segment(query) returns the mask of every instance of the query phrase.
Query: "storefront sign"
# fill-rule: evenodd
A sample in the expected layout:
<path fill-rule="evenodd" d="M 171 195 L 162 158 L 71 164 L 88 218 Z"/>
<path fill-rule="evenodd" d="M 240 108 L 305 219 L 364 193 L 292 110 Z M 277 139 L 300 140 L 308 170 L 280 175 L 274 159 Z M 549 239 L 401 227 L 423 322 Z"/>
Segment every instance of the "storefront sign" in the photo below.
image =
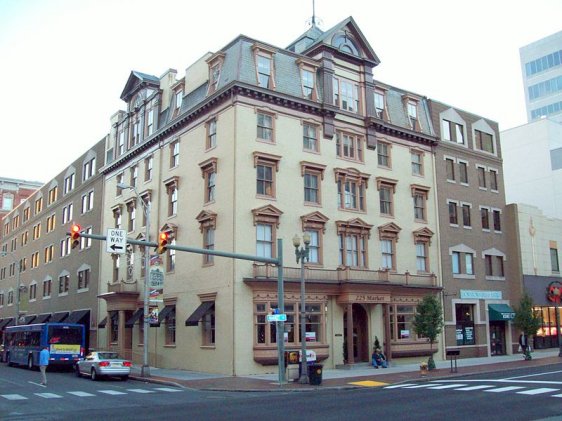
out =
<path fill-rule="evenodd" d="M 548 284 L 547 289 L 547 299 L 552 302 L 556 304 L 560 304 L 561 303 L 562 291 L 562 283 L 559 281 L 553 281 Z"/>
<path fill-rule="evenodd" d="M 460 290 L 460 299 L 477 299 L 502 300 L 502 291 L 496 291 L 474 290 Z"/>

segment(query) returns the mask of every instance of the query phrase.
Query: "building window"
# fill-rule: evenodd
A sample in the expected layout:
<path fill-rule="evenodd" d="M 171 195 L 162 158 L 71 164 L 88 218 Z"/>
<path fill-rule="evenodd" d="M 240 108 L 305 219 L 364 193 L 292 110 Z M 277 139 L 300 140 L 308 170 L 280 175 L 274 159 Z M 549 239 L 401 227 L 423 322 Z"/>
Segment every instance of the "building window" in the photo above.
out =
<path fill-rule="evenodd" d="M 260 257 L 273 257 L 273 226 L 269 224 L 257 224 L 256 227 L 256 255 Z"/>
<path fill-rule="evenodd" d="M 397 305 L 391 304 L 389 307 L 390 329 L 390 340 L 399 342 L 401 341 L 410 342 L 413 340 L 424 339 L 417 336 L 413 327 L 413 322 L 415 315 L 416 307 L 411 305 Z"/>
<path fill-rule="evenodd" d="M 382 142 L 378 142 L 377 149 L 377 153 L 378 165 L 384 167 L 391 168 L 391 155 L 390 153 L 391 149 L 391 145 L 387 143 Z"/>
<path fill-rule="evenodd" d="M 257 112 L 257 138 L 260 140 L 272 143 L 274 140 L 274 134 L 273 117 L 271 114 L 267 114 L 262 112 Z"/>
<path fill-rule="evenodd" d="M 462 204 L 462 214 L 463 224 L 464 228 L 471 227 L 471 205 L 469 204 Z"/>
<path fill-rule="evenodd" d="M 56 201 L 58 193 L 58 187 L 56 186 L 49 190 L 48 195 L 48 205 L 50 205 Z"/>
<path fill-rule="evenodd" d="M 183 101 L 183 90 L 180 90 L 175 93 L 175 103 L 174 116 L 176 116 L 178 115 L 182 105 Z"/>
<path fill-rule="evenodd" d="M 170 144 L 170 168 L 174 168 L 179 165 L 179 151 L 180 147 L 179 140 L 176 140 Z"/>
<path fill-rule="evenodd" d="M 424 156 L 423 152 L 411 150 L 411 161 L 412 173 L 413 175 L 422 176 L 424 175 L 423 160 L 423 156 Z"/>
<path fill-rule="evenodd" d="M 202 321 L 202 339 L 203 346 L 213 346 L 215 343 L 216 317 L 215 319 L 215 308 L 213 304 L 213 307 L 206 312 L 203 316 L 201 321 Z"/>
<path fill-rule="evenodd" d="M 217 143 L 217 121 L 214 117 L 213 119 L 209 120 L 206 125 L 207 132 L 206 137 L 206 149 L 210 149 L 216 147 Z"/>
<path fill-rule="evenodd" d="M 127 203 L 128 219 L 128 232 L 131 232 L 135 230 L 136 210 L 136 199 Z"/>
<path fill-rule="evenodd" d="M 172 310 L 166 315 L 165 320 L 165 345 L 175 345 L 176 341 L 176 310 L 175 305 Z"/>
<path fill-rule="evenodd" d="M 94 192 L 93 190 L 88 193 L 89 194 L 82 195 L 82 202 L 81 213 L 83 214 L 93 209 L 94 203 Z"/>
<path fill-rule="evenodd" d="M 9 290 L 8 292 L 8 296 L 7 305 L 13 305 L 14 301 L 14 292 L 13 290 Z"/>
<path fill-rule="evenodd" d="M 49 263 L 53 260 L 54 256 L 54 247 L 55 246 L 51 245 L 44 248 L 44 262 L 45 264 Z"/>
<path fill-rule="evenodd" d="M 204 203 L 208 203 L 214 201 L 216 196 L 216 182 L 217 166 L 218 162 L 217 158 L 211 158 L 199 164 L 202 172 L 202 176 L 204 180 L 205 186 Z"/>
<path fill-rule="evenodd" d="M 153 165 L 153 156 L 149 156 L 151 157 L 146 158 L 144 162 L 145 162 L 145 175 L 144 180 L 147 181 L 151 180 L 152 179 Z"/>
<path fill-rule="evenodd" d="M 70 280 L 70 276 L 68 275 L 63 275 L 59 277 L 59 295 L 63 294 L 67 294 L 69 290 Z"/>
<path fill-rule="evenodd" d="M 256 194 L 259 196 L 272 197 L 276 197 L 275 184 L 275 175 L 278 170 L 280 157 L 273 155 L 256 152 L 254 152 L 254 166 L 256 169 Z"/>
<path fill-rule="evenodd" d="M 451 255 L 452 255 L 452 271 L 454 275 L 462 275 L 460 274 L 469 275 L 474 275 L 473 265 L 474 257 L 474 253 L 455 251 L 453 251 Z"/>
<path fill-rule="evenodd" d="M 418 185 L 411 185 L 411 189 L 413 200 L 414 216 L 417 221 L 425 222 L 427 221 L 426 210 L 426 206 L 428 198 L 429 192 L 429 187 L 422 186 Z"/>
<path fill-rule="evenodd" d="M 92 239 L 91 238 L 87 238 L 82 236 L 80 239 L 80 250 L 83 250 L 87 248 L 91 247 L 92 243 Z M 84 230 L 84 231 L 86 234 L 90 234 L 90 236 L 93 232 L 92 227 L 89 227 Z"/>
<path fill-rule="evenodd" d="M 475 130 L 475 136 L 476 148 L 482 151 L 494 154 L 495 153 L 494 148 L 493 135 L 477 130 Z"/>
<path fill-rule="evenodd" d="M 459 179 L 460 183 L 467 185 L 468 185 L 468 165 L 466 162 L 460 161 L 458 162 L 459 166 Z"/>
<path fill-rule="evenodd" d="M 501 212 L 498 210 L 492 210 L 493 217 L 493 221 L 494 231 L 497 232 L 501 232 Z"/>
<path fill-rule="evenodd" d="M 448 201 L 449 221 L 450 225 L 458 225 L 458 205 L 457 203 L 452 201 Z"/>
<path fill-rule="evenodd" d="M 30 208 L 28 207 L 24 209 L 23 214 L 23 222 L 25 222 L 29 220 L 30 216 Z"/>
<path fill-rule="evenodd" d="M 35 215 L 39 214 L 42 210 L 43 203 L 43 199 L 42 198 L 38 198 L 35 202 Z"/>
<path fill-rule="evenodd" d="M 213 227 L 209 227 L 204 230 L 203 235 L 204 241 L 203 248 L 207 250 L 215 250 L 215 230 Z M 208 265 L 214 262 L 214 255 L 204 255 L 204 264 Z"/>
<path fill-rule="evenodd" d="M 172 273 L 175 269 L 176 263 L 176 250 L 174 249 L 168 249 L 167 252 L 167 258 L 168 256 L 167 263 L 167 271 Z M 176 245 L 176 239 L 172 238 L 171 242 L 170 240 L 170 245 Z"/>
<path fill-rule="evenodd" d="M 396 188 L 397 180 L 393 180 L 380 177 L 377 177 L 376 181 L 377 183 L 377 188 L 379 192 L 379 203 L 380 211 L 381 215 L 393 216 L 394 214 L 393 198 Z"/>
<path fill-rule="evenodd" d="M 168 217 L 177 215 L 178 209 L 178 181 L 176 176 L 170 180 L 167 180 L 164 184 L 166 188 L 168 199 Z"/>
<path fill-rule="evenodd" d="M 495 170 L 491 170 L 490 168 L 489 172 L 490 188 L 492 191 L 497 192 L 498 190 L 498 172 Z"/>
<path fill-rule="evenodd" d="M 504 267 L 503 256 L 491 255 L 486 254 L 484 257 L 485 261 L 485 272 L 487 277 L 498 277 L 502 278 L 505 276 L 504 271 Z"/>
<path fill-rule="evenodd" d="M 410 100 L 408 100 L 407 105 L 407 112 L 410 123 L 412 130 L 420 130 L 418 118 L 417 107 L 417 102 L 414 102 Z"/>
<path fill-rule="evenodd" d="M 336 153 L 338 157 L 348 159 L 359 162 L 363 162 L 364 158 L 363 153 L 364 146 L 363 145 L 364 139 L 358 136 L 346 133 L 336 132 Z"/>
<path fill-rule="evenodd" d="M 328 218 L 319 212 L 313 212 L 303 216 L 301 216 L 302 226 L 302 230 L 310 235 L 309 254 L 308 264 L 321 265 L 323 261 L 323 251 L 322 247 L 323 241 L 323 235 L 325 231 L 325 225 L 328 220 Z"/>
<path fill-rule="evenodd" d="M 321 205 L 321 180 L 323 180 L 325 167 L 324 165 L 303 161 L 301 161 L 301 173 L 303 177 L 304 185 L 304 200 L 305 204 L 316 205 Z"/>
<path fill-rule="evenodd" d="M 365 193 L 368 183 L 369 175 L 361 173 L 354 169 L 348 169 L 346 170 L 337 168 L 335 169 L 338 192 L 338 207 L 341 209 L 366 212 L 366 202 Z"/>
<path fill-rule="evenodd" d="M 37 284 L 35 283 L 29 285 L 29 300 L 31 301 L 35 301 L 37 296 Z"/>
<path fill-rule="evenodd" d="M 151 206 L 151 191 L 141 194 L 141 206 L 143 207 L 142 218 L 142 226 L 146 228 L 147 218 L 147 214 L 146 210 L 150 208 Z"/>
<path fill-rule="evenodd" d="M 125 150 L 125 133 L 124 128 L 122 128 L 119 133 L 118 142 L 118 147 L 117 152 L 118 150 L 118 156 L 120 156 L 124 154 Z"/>
<path fill-rule="evenodd" d="M 454 159 L 449 158 L 445 158 L 446 170 L 446 176 L 448 181 L 455 181 L 455 163 Z"/>
<path fill-rule="evenodd" d="M 147 124 L 146 130 L 147 132 L 147 136 L 149 136 L 153 134 L 154 130 L 154 114 L 155 110 L 153 109 L 149 109 L 151 110 L 147 110 L 146 118 Z"/>
<path fill-rule="evenodd" d="M 264 87 L 269 89 L 273 89 L 274 85 L 272 79 L 273 70 L 272 57 L 268 55 L 267 56 L 260 53 L 256 54 L 257 67 L 257 74 L 258 82 L 259 86 Z"/>
<path fill-rule="evenodd" d="M 343 110 L 353 112 L 358 114 L 360 110 L 359 95 L 359 89 L 358 85 L 348 80 L 340 79 L 333 77 L 333 95 L 334 105 Z"/>
<path fill-rule="evenodd" d="M 87 289 L 89 288 L 90 276 L 90 271 L 89 269 L 85 269 L 78 272 L 78 290 L 82 290 Z"/>
<path fill-rule="evenodd" d="M 489 209 L 487 208 L 481 207 L 480 209 L 481 217 L 481 221 L 482 229 L 484 230 L 488 230 L 490 229 L 489 216 Z"/>
<path fill-rule="evenodd" d="M 35 252 L 32 254 L 31 261 L 31 268 L 37 268 L 39 265 L 39 252 Z"/>
<path fill-rule="evenodd" d="M 94 157 L 87 161 L 83 164 L 83 178 L 82 176 L 83 181 L 85 181 L 92 177 L 95 173 L 96 167 L 95 169 L 96 163 L 96 158 Z"/>
<path fill-rule="evenodd" d="M 427 243 L 421 242 L 415 242 L 416 252 L 416 268 L 418 272 L 428 272 L 427 251 Z"/>
<path fill-rule="evenodd" d="M 464 127 L 463 125 L 446 120 L 442 120 L 442 139 L 460 144 L 465 144 L 464 135 Z"/>
<path fill-rule="evenodd" d="M 14 197 L 13 195 L 8 193 L 4 193 L 2 196 L 2 210 L 7 211 L 11 211 L 13 208 L 14 201 Z"/>
<path fill-rule="evenodd" d="M 134 165 L 136 166 L 131 167 L 130 172 L 130 184 L 132 187 L 136 187 L 137 186 L 138 172 L 138 165 Z"/>
<path fill-rule="evenodd" d="M 307 123 L 303 123 L 303 149 L 307 151 L 318 152 L 319 150 L 318 146 L 317 131 L 317 126 Z"/>
<path fill-rule="evenodd" d="M 484 167 L 478 166 L 477 165 L 477 169 L 478 177 L 479 187 L 483 189 L 486 189 L 486 170 Z"/>
<path fill-rule="evenodd" d="M 551 271 L 553 272 L 559 272 L 559 264 L 558 251 L 556 247 L 550 247 L 550 251 Z"/>
<path fill-rule="evenodd" d="M 48 216 L 46 222 L 47 222 L 46 231 L 46 232 L 50 232 L 54 230 L 56 222 L 56 214 L 52 214 L 54 215 Z"/>
<path fill-rule="evenodd" d="M 380 241 L 381 249 L 381 268 L 388 270 L 393 270 L 395 265 L 394 263 L 395 261 L 394 244 L 392 240 L 389 239 Z"/>
<path fill-rule="evenodd" d="M 41 223 L 37 223 L 33 228 L 33 240 L 39 239 L 41 235 Z"/>
<path fill-rule="evenodd" d="M 336 222 L 339 245 L 339 265 L 344 266 L 360 268 L 368 268 L 368 241 L 370 234 L 371 225 L 365 223 L 359 219 L 348 221 L 340 221 Z"/>
<path fill-rule="evenodd" d="M 52 284 L 52 280 L 50 279 L 45 279 L 43 282 L 43 298 L 47 298 L 51 296 Z"/>
<path fill-rule="evenodd" d="M 123 189 L 119 185 L 124 183 L 124 174 L 122 173 L 116 175 L 116 197 L 121 196 L 123 191 Z"/>

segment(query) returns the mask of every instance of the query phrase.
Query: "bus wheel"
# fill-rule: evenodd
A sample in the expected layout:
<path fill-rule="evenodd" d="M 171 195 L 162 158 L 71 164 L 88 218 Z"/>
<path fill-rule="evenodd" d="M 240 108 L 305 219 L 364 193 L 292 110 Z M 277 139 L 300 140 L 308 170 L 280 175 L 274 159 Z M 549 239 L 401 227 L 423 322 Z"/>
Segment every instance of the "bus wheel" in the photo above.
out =
<path fill-rule="evenodd" d="M 34 366 L 33 361 L 33 357 L 31 356 L 29 356 L 28 361 L 28 368 L 29 370 L 33 370 Z"/>
<path fill-rule="evenodd" d="M 6 361 L 8 366 L 12 367 L 14 365 L 11 361 L 11 357 L 9 353 L 8 353 L 6 357 Z"/>

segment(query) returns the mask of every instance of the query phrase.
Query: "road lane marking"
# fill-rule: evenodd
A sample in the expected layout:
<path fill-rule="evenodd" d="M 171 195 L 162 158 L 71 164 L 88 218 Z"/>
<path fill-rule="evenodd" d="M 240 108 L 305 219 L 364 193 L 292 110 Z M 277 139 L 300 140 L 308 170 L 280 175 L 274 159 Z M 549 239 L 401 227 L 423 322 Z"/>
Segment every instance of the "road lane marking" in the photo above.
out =
<path fill-rule="evenodd" d="M 472 386 L 455 389 L 455 390 L 464 391 L 480 390 L 483 389 L 494 387 L 494 385 L 475 385 L 477 386 Z"/>
<path fill-rule="evenodd" d="M 414 384 L 409 383 L 411 384 L 405 383 L 407 384 L 398 384 L 384 387 L 387 389 L 402 388 L 408 386 L 412 386 L 416 385 Z"/>
<path fill-rule="evenodd" d="M 37 383 L 32 381 L 28 381 L 28 383 L 38 386 L 42 387 L 46 387 L 47 386 L 40 383 Z"/>
<path fill-rule="evenodd" d="M 553 397 L 557 397 L 562 398 L 562 394 L 558 394 L 556 395 L 552 395 Z"/>
<path fill-rule="evenodd" d="M 35 393 L 37 396 L 48 399 L 53 399 L 62 398 L 63 396 L 57 394 L 51 393 Z"/>
<path fill-rule="evenodd" d="M 96 395 L 90 393 L 79 391 L 69 391 L 71 392 L 66 392 L 72 395 L 74 395 L 80 397 L 91 397 Z"/>
<path fill-rule="evenodd" d="M 483 391 L 486 392 L 491 392 L 498 393 L 510 391 L 515 390 L 524 389 L 524 387 L 522 386 L 508 386 L 506 387 L 499 388 L 493 389 L 488 389 Z"/>
<path fill-rule="evenodd" d="M 547 388 L 537 388 L 539 389 L 534 389 L 526 391 L 517 392 L 518 394 L 533 395 L 541 394 L 546 393 L 553 392 L 557 392 L 561 389 Z"/>
<path fill-rule="evenodd" d="M 436 383 L 431 383 L 427 384 L 420 384 L 412 386 L 406 386 L 402 388 L 408 389 L 425 388 L 435 386 L 440 386 L 440 384 Z"/>
<path fill-rule="evenodd" d="M 127 391 L 144 394 L 151 393 L 155 393 L 154 391 L 143 389 L 127 389 Z"/>
<path fill-rule="evenodd" d="M 428 388 L 430 389 L 439 390 L 444 389 L 467 386 L 465 385 L 467 384 L 449 384 L 447 385 L 432 386 Z"/>
<path fill-rule="evenodd" d="M 114 390 L 98 390 L 98 392 L 110 395 L 124 395 L 127 393 Z"/>
<path fill-rule="evenodd" d="M 387 385 L 387 383 L 374 381 L 368 380 L 364 381 L 360 381 L 347 383 L 349 384 L 361 386 L 366 387 L 378 387 L 382 386 Z"/>
<path fill-rule="evenodd" d="M 167 392 L 179 392 L 183 391 L 181 389 L 177 389 L 171 388 L 159 387 L 161 388 L 155 388 L 155 390 L 157 390 Z"/>
<path fill-rule="evenodd" d="M 28 398 L 18 394 L 8 394 L 4 395 L 0 395 L 1 396 L 6 399 L 9 400 L 27 400 Z"/>
<path fill-rule="evenodd" d="M 520 376 L 516 376 L 507 378 L 504 380 L 510 380 L 523 378 L 539 376 L 548 375 L 559 373 L 562 373 L 562 369 L 557 371 L 542 373 L 538 373 Z"/>

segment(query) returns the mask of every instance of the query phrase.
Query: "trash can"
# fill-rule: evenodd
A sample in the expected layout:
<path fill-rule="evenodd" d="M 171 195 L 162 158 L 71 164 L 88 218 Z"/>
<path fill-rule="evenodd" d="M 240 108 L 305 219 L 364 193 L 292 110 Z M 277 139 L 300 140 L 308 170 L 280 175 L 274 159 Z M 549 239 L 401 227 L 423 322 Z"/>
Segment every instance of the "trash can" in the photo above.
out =
<path fill-rule="evenodd" d="M 322 382 L 322 372 L 323 366 L 320 364 L 311 364 L 308 366 L 308 370 L 309 384 L 312 385 L 320 385 Z"/>

